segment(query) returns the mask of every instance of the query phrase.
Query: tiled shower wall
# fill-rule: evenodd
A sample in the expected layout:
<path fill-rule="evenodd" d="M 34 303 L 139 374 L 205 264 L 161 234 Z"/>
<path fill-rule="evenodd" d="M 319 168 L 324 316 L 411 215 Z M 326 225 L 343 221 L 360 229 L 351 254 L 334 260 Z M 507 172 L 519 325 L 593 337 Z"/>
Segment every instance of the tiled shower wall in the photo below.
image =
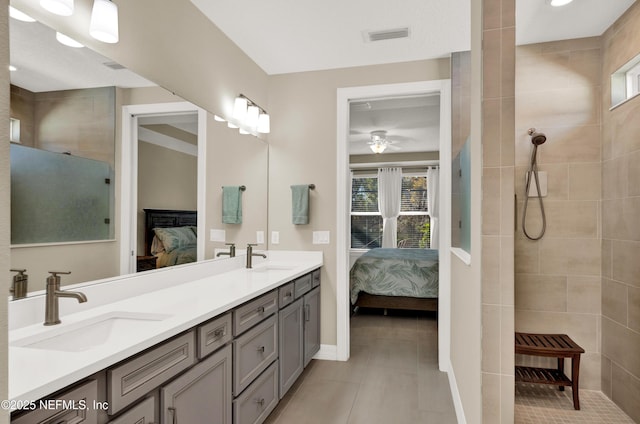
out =
<path fill-rule="evenodd" d="M 602 248 L 602 391 L 636 421 L 640 423 L 640 97 L 636 97 L 611 110 L 609 79 L 611 73 L 640 53 L 640 5 L 637 1 L 602 37 L 603 61 L 602 84 L 605 89 L 602 98 L 603 121 L 602 218 L 603 233 Z"/>
<path fill-rule="evenodd" d="M 482 286 L 482 406 L 484 423 L 512 423 L 514 418 L 514 181 L 514 99 L 515 57 L 515 0 L 483 0 L 483 33 L 482 152 Z"/>
<path fill-rule="evenodd" d="M 515 176 L 518 222 L 515 239 L 515 330 L 523 332 L 566 333 L 587 351 L 581 358 L 580 388 L 600 390 L 600 272 L 601 262 L 600 239 L 601 143 L 600 133 L 601 65 L 600 37 L 520 46 L 516 47 L 516 161 Z M 525 186 L 525 175 L 533 146 L 527 131 L 531 126 L 546 134 L 547 142 L 538 148 L 539 170 L 548 174 L 548 195 L 543 198 L 547 219 L 546 232 L 540 241 L 526 240 L 521 227 Z M 527 228 L 529 235 L 537 235 L 541 226 L 541 214 L 537 197 L 529 199 Z M 516 358 L 516 364 L 555 366 L 555 359 L 526 356 Z"/>

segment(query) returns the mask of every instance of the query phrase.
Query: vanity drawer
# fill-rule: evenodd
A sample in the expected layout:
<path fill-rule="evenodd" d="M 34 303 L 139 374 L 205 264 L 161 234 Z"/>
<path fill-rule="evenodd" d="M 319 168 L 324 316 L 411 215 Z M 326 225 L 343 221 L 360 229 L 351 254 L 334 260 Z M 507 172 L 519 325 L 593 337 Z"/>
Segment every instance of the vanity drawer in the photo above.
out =
<path fill-rule="evenodd" d="M 236 337 L 278 310 L 278 290 L 274 290 L 239 307 L 233 311 L 233 318 L 234 334 Z"/>
<path fill-rule="evenodd" d="M 279 308 L 281 309 L 293 302 L 294 298 L 294 282 L 290 282 L 278 288 L 278 298 Z"/>
<path fill-rule="evenodd" d="M 116 418 L 108 422 L 108 424 L 149 424 L 156 423 L 156 400 L 155 396 L 151 396 L 141 402 Z"/>
<path fill-rule="evenodd" d="M 305 275 L 294 280 L 295 288 L 295 297 L 296 299 L 303 295 L 312 289 L 312 274 L 310 273 Z"/>
<path fill-rule="evenodd" d="M 216 318 L 209 322 L 199 326 L 197 330 L 198 340 L 198 358 L 201 359 L 228 343 L 232 338 L 232 333 L 231 329 L 232 321 L 232 313 L 227 313 L 222 316 Z"/>
<path fill-rule="evenodd" d="M 262 423 L 277 405 L 279 400 L 278 391 L 278 361 L 276 361 L 261 375 L 233 402 L 234 419 L 233 424 L 255 424 Z"/>
<path fill-rule="evenodd" d="M 244 389 L 278 357 L 278 335 L 277 314 L 271 317 L 238 338 L 234 340 L 233 359 L 234 374 L 233 377 L 233 390 L 234 396 L 238 396 Z"/>
<path fill-rule="evenodd" d="M 317 270 L 312 271 L 312 287 L 314 288 L 320 285 L 321 281 L 321 270 L 319 269 L 315 269 Z"/>
<path fill-rule="evenodd" d="M 98 385 L 96 380 L 90 380 L 74 388 L 49 399 L 61 400 L 70 405 L 66 407 L 63 405 L 58 409 L 38 409 L 18 416 L 10 421 L 13 424 L 40 424 L 59 423 L 96 424 L 98 419 L 97 411 L 93 404 L 98 400 Z M 85 402 L 87 408 L 80 408 L 81 402 Z"/>
<path fill-rule="evenodd" d="M 107 374 L 109 414 L 114 414 L 190 366 L 195 362 L 195 333 L 192 331 L 162 344 L 148 351 L 109 370 Z"/>

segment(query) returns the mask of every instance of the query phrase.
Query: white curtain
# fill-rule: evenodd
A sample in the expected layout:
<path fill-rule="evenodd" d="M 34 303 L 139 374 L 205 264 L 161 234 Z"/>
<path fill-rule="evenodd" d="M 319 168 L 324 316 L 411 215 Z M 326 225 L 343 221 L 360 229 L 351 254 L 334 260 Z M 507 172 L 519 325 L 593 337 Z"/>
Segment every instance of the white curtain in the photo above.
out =
<path fill-rule="evenodd" d="M 393 248 L 397 247 L 397 218 L 400 212 L 401 202 L 402 172 L 402 168 L 378 168 L 378 206 L 383 219 L 383 229 L 382 248 Z"/>
<path fill-rule="evenodd" d="M 439 227 L 438 223 L 439 203 L 439 168 L 429 168 L 427 172 L 427 195 L 428 209 L 430 216 L 430 249 L 438 249 L 439 239 Z"/>

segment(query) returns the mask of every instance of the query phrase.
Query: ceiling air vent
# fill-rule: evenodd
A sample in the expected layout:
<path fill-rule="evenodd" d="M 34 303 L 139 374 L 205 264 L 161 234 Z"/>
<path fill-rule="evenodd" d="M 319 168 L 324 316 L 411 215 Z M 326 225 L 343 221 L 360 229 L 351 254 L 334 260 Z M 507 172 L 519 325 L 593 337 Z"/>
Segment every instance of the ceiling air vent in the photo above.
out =
<path fill-rule="evenodd" d="M 104 65 L 109 68 L 115 70 L 121 70 L 126 68 L 122 65 L 116 62 L 105 62 Z"/>
<path fill-rule="evenodd" d="M 408 26 L 403 28 L 399 28 L 377 31 L 370 31 L 366 33 L 366 40 L 369 42 L 373 42 L 392 39 L 405 38 L 409 37 L 409 30 Z"/>

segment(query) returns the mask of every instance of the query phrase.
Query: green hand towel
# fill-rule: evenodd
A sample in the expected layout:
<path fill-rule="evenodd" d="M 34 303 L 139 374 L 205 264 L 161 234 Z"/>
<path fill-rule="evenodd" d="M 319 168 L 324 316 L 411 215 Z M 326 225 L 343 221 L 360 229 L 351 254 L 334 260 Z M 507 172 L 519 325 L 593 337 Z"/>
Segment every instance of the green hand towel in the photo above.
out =
<path fill-rule="evenodd" d="M 242 218 L 241 191 L 240 186 L 223 186 L 222 211 L 222 223 L 233 224 L 242 224 Z"/>
<path fill-rule="evenodd" d="M 297 225 L 302 224 L 309 224 L 309 186 L 305 184 L 306 185 L 295 185 L 291 186 L 292 192 L 292 223 Z"/>

